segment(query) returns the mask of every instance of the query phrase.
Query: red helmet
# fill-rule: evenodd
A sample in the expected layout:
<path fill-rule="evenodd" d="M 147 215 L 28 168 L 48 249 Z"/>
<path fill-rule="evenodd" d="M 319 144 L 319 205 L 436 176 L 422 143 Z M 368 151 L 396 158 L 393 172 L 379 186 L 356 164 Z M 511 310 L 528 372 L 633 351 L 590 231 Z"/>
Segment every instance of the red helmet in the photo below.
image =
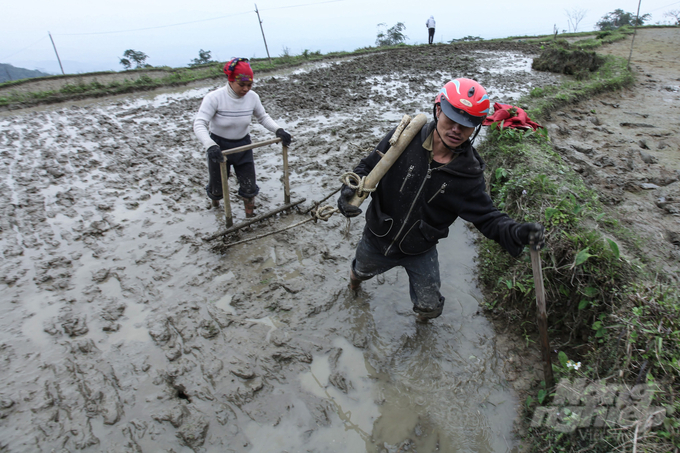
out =
<path fill-rule="evenodd" d="M 435 99 L 435 104 L 439 103 L 444 114 L 453 121 L 467 127 L 475 127 L 480 125 L 489 113 L 490 103 L 488 95 L 485 89 L 477 82 L 471 79 L 463 78 L 457 78 L 445 84 Z"/>

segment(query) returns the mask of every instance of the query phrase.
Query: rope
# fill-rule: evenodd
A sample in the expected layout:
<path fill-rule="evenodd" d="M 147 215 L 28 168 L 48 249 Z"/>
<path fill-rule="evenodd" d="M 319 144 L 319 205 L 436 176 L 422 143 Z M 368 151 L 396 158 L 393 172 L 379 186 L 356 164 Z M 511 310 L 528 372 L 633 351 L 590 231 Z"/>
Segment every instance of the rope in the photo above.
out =
<path fill-rule="evenodd" d="M 395 131 L 395 132 L 389 141 L 390 145 L 393 146 L 398 140 L 406 126 L 407 127 L 411 120 L 411 117 L 408 115 L 404 115 L 401 120 Z"/>
<path fill-rule="evenodd" d="M 296 223 L 284 228 L 232 243 L 224 244 L 224 247 L 228 247 L 249 242 L 288 230 L 312 221 L 317 222 L 318 220 L 327 221 L 331 218 L 333 214 L 340 212 L 339 208 L 331 205 L 324 205 L 310 211 L 311 217 L 305 220 Z M 362 196 L 376 190 L 375 188 L 368 188 L 364 187 L 365 183 L 365 177 L 361 177 L 352 172 L 347 172 L 342 175 L 341 179 L 344 184 L 356 191 L 357 195 Z M 326 197 L 322 202 L 329 197 Z"/>
<path fill-rule="evenodd" d="M 370 188 L 364 187 L 366 177 L 361 177 L 353 172 L 347 172 L 342 175 L 341 179 L 344 184 L 350 188 L 356 191 L 356 195 L 360 197 L 366 197 L 369 193 L 374 192 L 377 188 Z"/>
<path fill-rule="evenodd" d="M 284 228 L 239 241 L 231 243 L 225 244 L 224 247 L 229 247 L 240 244 L 249 242 L 288 230 L 312 221 L 316 222 L 319 220 L 327 221 L 334 213 L 339 212 L 339 209 L 330 205 L 327 205 L 320 207 L 316 210 L 312 210 L 311 213 L 312 217 L 308 219 L 301 221 Z"/>
<path fill-rule="evenodd" d="M 315 219 L 326 221 L 330 219 L 333 214 L 337 212 L 340 212 L 338 208 L 330 205 L 327 205 L 320 207 L 316 210 L 312 210 L 312 214 Z"/>

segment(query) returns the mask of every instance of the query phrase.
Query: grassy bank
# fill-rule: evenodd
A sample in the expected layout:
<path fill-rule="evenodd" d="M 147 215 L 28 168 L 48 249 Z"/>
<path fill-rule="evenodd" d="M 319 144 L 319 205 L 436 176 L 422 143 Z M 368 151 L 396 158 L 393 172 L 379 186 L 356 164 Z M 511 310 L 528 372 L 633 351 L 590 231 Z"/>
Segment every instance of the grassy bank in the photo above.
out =
<path fill-rule="evenodd" d="M 42 77 L 8 82 L 0 84 L 0 89 L 4 90 L 0 97 L 0 107 L 19 108 L 42 104 L 48 104 L 87 98 L 92 98 L 152 90 L 164 87 L 181 86 L 197 81 L 224 77 L 223 62 L 185 68 L 147 68 L 117 73 L 113 71 L 76 75 Z M 339 52 L 323 55 L 319 52 L 306 51 L 297 56 L 285 55 L 270 59 L 259 59 L 251 60 L 251 65 L 256 76 L 287 67 L 294 67 L 305 63 L 327 59 L 339 58 L 349 53 Z M 76 80 L 72 83 L 67 83 L 57 90 L 34 91 L 17 89 L 29 84 L 42 81 L 56 81 L 60 79 Z M 112 74 L 122 74 L 122 80 L 103 83 L 96 80 L 97 76 L 103 78 Z M 95 80 L 87 82 L 86 78 Z M 362 53 L 361 49 L 355 53 Z"/>
<path fill-rule="evenodd" d="M 492 128 L 479 149 L 487 160 L 490 191 L 496 205 L 518 220 L 541 222 L 547 229 L 546 247 L 542 252 L 544 281 L 552 346 L 556 351 L 553 364 L 556 381 L 567 378 L 570 386 L 548 389 L 543 382 L 525 402 L 525 444 L 530 451 L 576 451 L 609 452 L 635 444 L 639 451 L 673 451 L 680 445 L 679 420 L 676 412 L 680 405 L 674 397 L 679 391 L 680 359 L 680 300 L 675 287 L 670 286 L 645 253 L 637 235 L 619 223 L 577 173 L 554 151 L 548 136 L 544 133 Z M 479 253 L 480 280 L 487 294 L 487 309 L 496 317 L 509 323 L 530 342 L 536 341 L 534 283 L 529 255 L 525 254 L 519 259 L 510 258 L 496 243 L 484 240 Z M 555 109 L 584 100 L 598 93 L 620 89 L 634 82 L 625 60 L 606 57 L 599 68 L 582 72 L 580 78 L 557 87 L 538 88 L 519 101 L 533 119 L 544 120 Z M 547 58 L 581 58 L 579 48 L 564 49 L 560 47 L 546 52 Z M 599 416 L 607 429 L 588 428 Z M 537 341 L 528 347 L 539 348 Z"/>

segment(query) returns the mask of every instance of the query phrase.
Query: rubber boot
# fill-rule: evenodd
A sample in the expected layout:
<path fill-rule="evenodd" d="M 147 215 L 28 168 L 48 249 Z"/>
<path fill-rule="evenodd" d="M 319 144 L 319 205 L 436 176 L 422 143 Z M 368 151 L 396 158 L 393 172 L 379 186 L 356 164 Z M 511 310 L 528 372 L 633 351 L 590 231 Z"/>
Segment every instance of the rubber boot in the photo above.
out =
<path fill-rule="evenodd" d="M 217 200 L 211 199 L 212 207 L 217 208 L 219 207 L 219 200 Z"/>
<path fill-rule="evenodd" d="M 356 291 L 360 290 L 361 280 L 357 279 L 354 274 L 352 270 L 350 268 L 350 280 L 349 287 L 352 291 Z"/>
<path fill-rule="evenodd" d="M 428 324 L 431 318 L 426 317 L 420 314 L 417 314 L 416 317 L 416 322 L 420 324 Z"/>
<path fill-rule="evenodd" d="M 244 198 L 244 205 L 246 218 L 250 218 L 255 217 L 254 209 L 255 209 L 254 197 L 252 198 Z"/>

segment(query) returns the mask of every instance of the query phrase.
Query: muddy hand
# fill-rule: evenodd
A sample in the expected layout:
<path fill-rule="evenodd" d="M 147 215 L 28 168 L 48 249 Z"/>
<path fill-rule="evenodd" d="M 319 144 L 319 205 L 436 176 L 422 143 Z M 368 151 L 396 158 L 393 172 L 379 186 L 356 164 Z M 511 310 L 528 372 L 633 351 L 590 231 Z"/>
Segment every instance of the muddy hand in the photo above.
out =
<path fill-rule="evenodd" d="M 363 212 L 360 208 L 349 203 L 355 194 L 355 190 L 350 188 L 346 185 L 343 185 L 340 195 L 338 199 L 338 208 L 343 215 L 348 218 L 354 217 L 359 215 Z"/>
<path fill-rule="evenodd" d="M 534 250 L 541 250 L 545 244 L 544 243 L 545 228 L 541 224 L 535 223 L 523 223 L 516 228 L 515 233 L 517 240 L 523 245 L 531 245 Z"/>
<path fill-rule="evenodd" d="M 209 148 L 208 147 L 207 154 L 209 159 L 213 162 L 218 163 L 223 162 L 223 157 L 222 152 L 219 146 L 215 145 L 214 145 Z"/>
<path fill-rule="evenodd" d="M 283 146 L 289 146 L 292 140 L 292 136 L 286 131 L 282 128 L 279 128 L 275 133 L 276 136 L 282 139 L 282 142 Z"/>

